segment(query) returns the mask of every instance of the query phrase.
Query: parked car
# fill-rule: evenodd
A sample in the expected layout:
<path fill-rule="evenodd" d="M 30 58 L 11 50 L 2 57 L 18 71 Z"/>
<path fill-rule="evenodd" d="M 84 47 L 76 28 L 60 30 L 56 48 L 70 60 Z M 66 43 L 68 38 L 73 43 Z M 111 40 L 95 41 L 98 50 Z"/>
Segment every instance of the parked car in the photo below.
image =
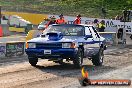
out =
<path fill-rule="evenodd" d="M 38 27 L 39 30 L 44 30 L 46 26 L 49 21 L 47 20 L 48 21 L 44 21 L 39 24 Z"/>
<path fill-rule="evenodd" d="M 95 28 L 91 25 L 87 25 L 79 24 L 81 25 L 69 24 L 53 24 L 55 25 L 50 25 L 43 33 L 40 37 L 34 38 L 28 41 L 27 43 L 27 47 L 25 51 L 28 56 L 29 62 L 32 66 L 36 66 L 37 62 L 38 62 L 38 58 L 47 59 L 54 62 L 62 64 L 63 63 L 63 59 L 66 59 L 67 61 L 72 60 L 75 66 L 75 67 L 80 68 L 82 65 L 84 57 L 85 58 L 89 58 L 87 59 L 92 60 L 92 63 L 97 66 L 98 66 L 102 65 L 104 56 L 104 53 L 103 53 L 106 48 L 105 42 L 105 38 L 101 37 L 97 32 Z"/>
<path fill-rule="evenodd" d="M 44 30 L 47 26 L 48 22 L 49 24 L 50 19 L 45 19 L 39 24 L 38 25 L 38 30 Z"/>

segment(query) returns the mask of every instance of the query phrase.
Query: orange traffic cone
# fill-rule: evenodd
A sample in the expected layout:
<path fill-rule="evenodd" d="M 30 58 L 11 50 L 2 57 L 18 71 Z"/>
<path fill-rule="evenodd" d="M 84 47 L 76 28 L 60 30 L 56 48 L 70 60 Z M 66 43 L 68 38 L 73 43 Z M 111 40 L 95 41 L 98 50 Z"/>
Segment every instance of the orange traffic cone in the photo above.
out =
<path fill-rule="evenodd" d="M 3 37 L 3 30 L 1 24 L 0 27 L 0 37 Z"/>

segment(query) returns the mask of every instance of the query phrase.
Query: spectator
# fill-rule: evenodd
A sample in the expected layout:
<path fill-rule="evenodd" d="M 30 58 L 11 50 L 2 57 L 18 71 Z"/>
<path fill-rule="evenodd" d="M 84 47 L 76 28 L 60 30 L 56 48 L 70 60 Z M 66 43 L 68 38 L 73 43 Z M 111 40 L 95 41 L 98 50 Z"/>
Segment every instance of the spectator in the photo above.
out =
<path fill-rule="evenodd" d="M 115 18 L 115 20 L 119 20 L 120 18 L 118 14 Z"/>
<path fill-rule="evenodd" d="M 81 15 L 80 14 L 78 15 L 77 16 L 73 23 L 76 24 L 81 24 Z"/>

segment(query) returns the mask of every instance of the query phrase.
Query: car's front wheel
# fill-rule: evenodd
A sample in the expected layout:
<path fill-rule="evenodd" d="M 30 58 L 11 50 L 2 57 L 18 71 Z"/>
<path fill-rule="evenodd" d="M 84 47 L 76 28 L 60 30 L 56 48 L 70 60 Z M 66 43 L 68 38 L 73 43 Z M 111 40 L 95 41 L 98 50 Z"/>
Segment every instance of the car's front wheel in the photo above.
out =
<path fill-rule="evenodd" d="M 36 58 L 28 57 L 29 61 L 29 62 L 32 66 L 36 66 L 37 62 L 38 62 L 38 58 Z"/>
<path fill-rule="evenodd" d="M 73 60 L 74 65 L 77 69 L 78 68 L 82 67 L 83 59 L 83 50 L 80 48 L 79 48 L 77 53 L 74 59 Z"/>
<path fill-rule="evenodd" d="M 102 48 L 100 48 L 99 52 L 97 54 L 93 56 L 92 61 L 93 65 L 97 66 L 101 66 L 103 64 L 104 54 L 104 49 Z"/>

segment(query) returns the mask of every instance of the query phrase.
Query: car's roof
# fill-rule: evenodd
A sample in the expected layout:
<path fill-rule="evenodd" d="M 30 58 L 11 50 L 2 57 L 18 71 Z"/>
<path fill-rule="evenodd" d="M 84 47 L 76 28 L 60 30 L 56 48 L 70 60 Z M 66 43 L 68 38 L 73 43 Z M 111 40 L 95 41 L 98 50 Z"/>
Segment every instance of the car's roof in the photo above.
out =
<path fill-rule="evenodd" d="M 92 26 L 94 25 L 84 24 L 80 24 L 78 25 L 88 26 Z"/>
<path fill-rule="evenodd" d="M 85 26 L 92 26 L 94 25 L 82 24 L 51 24 L 54 25 L 62 25 L 71 26 L 69 25 L 78 26 L 78 25 Z"/>

